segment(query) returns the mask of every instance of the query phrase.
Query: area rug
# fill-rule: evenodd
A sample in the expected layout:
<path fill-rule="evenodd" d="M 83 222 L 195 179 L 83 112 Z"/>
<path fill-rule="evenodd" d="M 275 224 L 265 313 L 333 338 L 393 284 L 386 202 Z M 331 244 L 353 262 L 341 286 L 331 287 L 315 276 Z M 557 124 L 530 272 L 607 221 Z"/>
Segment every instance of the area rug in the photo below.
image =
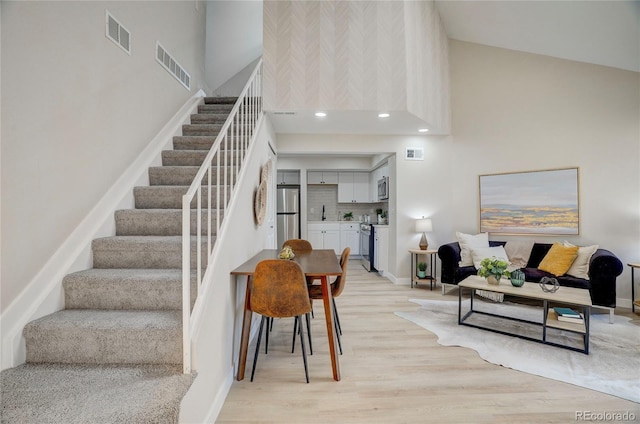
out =
<path fill-rule="evenodd" d="M 591 321 L 589 355 L 560 348 L 457 324 L 458 302 L 434 300 L 409 299 L 422 307 L 414 312 L 395 312 L 397 316 L 404 318 L 436 334 L 440 345 L 465 347 L 475 350 L 483 360 L 494 364 L 591 389 L 640 403 L 640 327 L 631 323 L 629 318 L 616 316 L 614 324 L 609 324 L 609 314 L 592 314 Z M 533 320 L 541 321 L 542 308 L 506 302 L 498 305 L 489 302 L 475 301 L 474 309 Z M 505 330 L 513 321 L 499 320 L 495 326 Z M 463 311 L 469 311 L 469 300 L 463 302 Z M 557 332 L 561 338 L 563 332 Z M 566 337 L 572 337 L 570 332 Z"/>

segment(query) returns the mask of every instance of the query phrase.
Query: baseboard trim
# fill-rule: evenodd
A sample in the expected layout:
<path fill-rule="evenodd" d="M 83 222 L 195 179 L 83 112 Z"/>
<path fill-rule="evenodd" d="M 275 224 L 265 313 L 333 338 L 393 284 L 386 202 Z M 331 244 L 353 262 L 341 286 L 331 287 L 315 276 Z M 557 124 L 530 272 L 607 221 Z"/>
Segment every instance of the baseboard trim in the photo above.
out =
<path fill-rule="evenodd" d="M 221 411 L 234 380 L 234 375 L 233 368 L 230 368 L 223 382 L 220 386 L 208 408 L 205 418 L 202 422 L 207 423 L 215 423 Z M 193 422 L 193 420 L 188 418 L 183 415 L 183 409 L 181 403 L 181 410 L 179 418 L 179 422 L 182 423 Z M 186 397 L 183 398 L 183 402 Z"/>
<path fill-rule="evenodd" d="M 181 134 L 182 125 L 189 122 L 190 116 L 206 94 L 201 89 L 183 104 L 178 111 L 157 134 L 67 238 L 20 294 L 7 308 L 0 318 L 0 326 L 2 337 L 2 347 L 0 356 L 0 370 L 11 368 L 25 362 L 26 355 L 22 330 L 27 323 L 33 320 L 60 310 L 64 307 L 64 297 L 62 287 L 62 279 L 69 273 L 92 267 L 91 243 L 94 238 L 115 235 L 114 211 L 118 209 L 133 207 L 133 186 L 148 184 L 148 167 L 159 163 L 162 149 L 171 148 L 172 136 Z"/>

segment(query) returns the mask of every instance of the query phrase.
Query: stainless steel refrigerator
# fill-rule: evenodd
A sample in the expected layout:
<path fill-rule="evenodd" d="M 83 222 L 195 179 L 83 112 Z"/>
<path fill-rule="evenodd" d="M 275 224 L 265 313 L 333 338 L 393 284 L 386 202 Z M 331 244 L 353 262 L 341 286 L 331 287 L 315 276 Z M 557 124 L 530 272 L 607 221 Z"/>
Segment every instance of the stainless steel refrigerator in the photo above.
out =
<path fill-rule="evenodd" d="M 295 238 L 300 238 L 301 234 L 300 229 L 300 186 L 296 185 L 280 185 L 277 189 L 277 248 L 281 248 L 284 241 Z"/>

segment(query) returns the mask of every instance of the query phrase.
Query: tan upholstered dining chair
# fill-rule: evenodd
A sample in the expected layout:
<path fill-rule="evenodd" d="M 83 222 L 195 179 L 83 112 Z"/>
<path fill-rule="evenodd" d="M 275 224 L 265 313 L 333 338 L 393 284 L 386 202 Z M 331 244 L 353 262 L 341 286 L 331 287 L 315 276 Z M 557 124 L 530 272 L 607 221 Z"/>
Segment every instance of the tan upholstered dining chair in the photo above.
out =
<path fill-rule="evenodd" d="M 295 322 L 301 327 L 299 332 L 302 348 L 302 353 L 305 370 L 306 381 L 309 382 L 309 378 L 304 338 L 304 333 L 301 318 L 311 311 L 311 304 L 304 274 L 300 266 L 296 262 L 277 259 L 270 259 L 259 262 L 255 268 L 250 295 L 250 310 L 262 315 L 252 369 L 251 382 L 254 377 L 264 325 L 271 318 L 282 318 L 295 317 Z M 268 338 L 268 329 L 265 330 Z M 296 331 L 293 336 L 295 341 Z"/>
<path fill-rule="evenodd" d="M 341 338 L 342 334 L 338 311 L 335 300 L 343 291 L 346 284 L 347 269 L 350 252 L 350 248 L 346 247 L 341 254 L 340 263 L 342 270 L 342 275 L 338 276 L 334 282 L 330 284 L 331 289 L 334 315 L 334 322 L 340 352 L 342 355 Z M 312 304 L 314 300 L 323 300 L 322 288 L 320 284 L 308 285 L 309 294 Z M 308 328 L 308 336 L 311 345 L 311 339 L 310 328 Z"/>
<path fill-rule="evenodd" d="M 308 252 L 313 250 L 311 244 L 308 240 L 302 239 L 289 239 L 283 243 L 282 247 L 286 246 L 290 246 L 295 254 L 297 252 L 302 252 L 304 251 Z M 310 277 L 307 277 L 307 284 L 311 284 L 314 282 L 314 278 Z M 311 352 L 312 354 L 312 349 Z"/>
<path fill-rule="evenodd" d="M 282 247 L 287 246 L 287 245 L 291 247 L 295 254 L 296 251 L 310 251 L 312 250 L 312 246 L 310 242 L 306 240 L 302 239 L 289 239 L 283 243 Z"/>

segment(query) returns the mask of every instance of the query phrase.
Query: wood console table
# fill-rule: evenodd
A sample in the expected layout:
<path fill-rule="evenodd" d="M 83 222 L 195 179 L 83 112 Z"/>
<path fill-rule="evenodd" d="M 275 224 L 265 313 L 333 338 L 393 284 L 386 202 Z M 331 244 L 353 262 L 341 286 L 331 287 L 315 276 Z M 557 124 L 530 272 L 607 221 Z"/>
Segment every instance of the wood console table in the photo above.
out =
<path fill-rule="evenodd" d="M 521 287 L 513 287 L 509 280 L 501 281 L 499 285 L 489 285 L 484 278 L 477 276 L 469 276 L 458 284 L 459 288 L 458 311 L 458 324 L 477 328 L 497 333 L 580 352 L 585 354 L 589 354 L 590 313 L 592 304 L 590 295 L 588 290 L 568 287 L 562 287 L 555 293 L 541 291 L 538 283 L 527 282 Z M 542 302 L 541 317 L 541 322 L 534 321 L 503 315 L 495 314 L 474 309 L 474 296 L 476 290 L 490 291 Z M 506 320 L 517 321 L 530 324 L 541 328 L 541 335 L 537 337 L 514 333 L 494 327 L 487 327 L 466 321 L 474 314 L 488 315 Z M 584 349 L 553 342 L 548 339 L 547 334 L 549 329 L 562 330 L 580 334 L 584 344 Z M 584 319 L 584 323 L 571 323 L 558 320 L 554 310 L 550 307 L 550 303 L 564 306 L 568 306 L 581 309 Z M 470 310 L 463 314 L 462 307 L 462 288 L 471 289 Z"/>

